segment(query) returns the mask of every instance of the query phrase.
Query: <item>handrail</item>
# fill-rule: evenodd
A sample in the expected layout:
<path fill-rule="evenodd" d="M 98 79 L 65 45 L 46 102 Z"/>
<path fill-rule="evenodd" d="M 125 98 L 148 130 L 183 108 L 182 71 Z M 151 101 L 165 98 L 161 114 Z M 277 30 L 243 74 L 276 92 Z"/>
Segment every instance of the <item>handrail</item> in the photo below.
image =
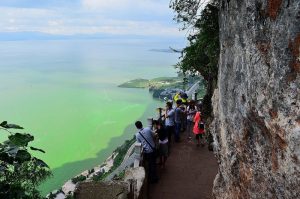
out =
<path fill-rule="evenodd" d="M 192 85 L 188 91 L 186 91 L 186 93 L 190 98 L 194 92 L 199 88 L 200 81 L 197 81 L 193 86 Z"/>

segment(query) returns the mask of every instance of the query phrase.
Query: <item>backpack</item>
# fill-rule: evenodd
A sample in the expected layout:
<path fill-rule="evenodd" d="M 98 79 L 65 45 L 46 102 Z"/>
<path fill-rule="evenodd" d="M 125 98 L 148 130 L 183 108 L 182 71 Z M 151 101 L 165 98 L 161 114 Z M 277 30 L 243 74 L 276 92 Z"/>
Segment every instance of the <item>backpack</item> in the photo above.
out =
<path fill-rule="evenodd" d="M 198 122 L 198 129 L 203 130 L 204 130 L 204 128 L 205 126 L 203 121 L 202 120 Z"/>

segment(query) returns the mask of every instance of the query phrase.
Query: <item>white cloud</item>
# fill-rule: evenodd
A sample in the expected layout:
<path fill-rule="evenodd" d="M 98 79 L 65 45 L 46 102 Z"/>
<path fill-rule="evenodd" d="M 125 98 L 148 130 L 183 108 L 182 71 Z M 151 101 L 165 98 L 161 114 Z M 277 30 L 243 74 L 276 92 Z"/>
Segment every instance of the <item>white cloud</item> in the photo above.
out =
<path fill-rule="evenodd" d="M 54 18 L 55 16 L 55 12 L 45 9 L 23 8 L 0 7 L 0 32 L 21 31 L 39 31 L 39 28 L 45 23 L 41 20 L 45 20 L 47 18 Z"/>
<path fill-rule="evenodd" d="M 132 12 L 135 12 L 135 10 L 138 10 L 142 12 L 152 12 L 153 14 L 158 13 L 163 13 L 170 12 L 170 10 L 168 6 L 168 0 L 82 0 L 82 4 L 84 8 L 92 10 L 101 11 L 106 10 L 114 12 L 115 11 L 121 11 L 128 10 Z"/>
<path fill-rule="evenodd" d="M 94 9 L 98 9 L 111 8 L 115 8 L 125 4 L 130 0 L 82 0 L 82 4 L 85 8 Z"/>
<path fill-rule="evenodd" d="M 126 21 L 107 21 L 107 23 L 101 24 L 97 24 L 86 26 L 81 26 L 73 24 L 67 24 L 66 22 L 54 23 L 52 21 L 50 26 L 41 27 L 40 31 L 45 33 L 56 34 L 68 35 L 77 34 L 102 34 L 100 33 L 119 35 L 133 35 L 156 36 L 182 36 L 182 32 L 181 34 L 176 27 L 166 27 L 157 22 L 148 22 Z"/>
<path fill-rule="evenodd" d="M 161 3 L 163 0 L 82 0 L 82 3 L 80 7 L 76 9 L 72 8 L 24 8 L 0 7 L 0 32 L 10 32 L 14 31 L 23 32 L 31 31 L 55 34 L 63 35 L 86 34 L 99 34 L 104 33 L 108 34 L 129 35 L 169 36 L 180 36 L 184 33 L 179 32 L 177 26 L 172 23 L 172 18 L 167 15 L 160 16 L 160 13 L 165 14 L 166 10 L 168 10 L 168 3 Z M 153 13 L 153 19 L 151 18 L 143 19 L 144 15 L 142 13 L 147 12 Z M 131 14 L 135 12 L 131 17 L 123 18 L 124 14 L 126 16 Z M 118 8 L 120 12 L 115 12 Z M 119 14 L 122 10 L 123 15 Z"/>
<path fill-rule="evenodd" d="M 49 26 L 63 26 L 64 25 L 64 21 L 62 20 L 49 20 L 48 23 Z"/>

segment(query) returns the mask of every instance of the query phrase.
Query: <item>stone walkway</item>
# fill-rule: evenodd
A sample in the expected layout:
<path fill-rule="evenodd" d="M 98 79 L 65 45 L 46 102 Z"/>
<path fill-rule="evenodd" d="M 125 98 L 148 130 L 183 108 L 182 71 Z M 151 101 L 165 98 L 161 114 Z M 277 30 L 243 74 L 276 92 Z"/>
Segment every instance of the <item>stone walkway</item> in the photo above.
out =
<path fill-rule="evenodd" d="M 150 199 L 208 199 L 212 198 L 212 191 L 213 181 L 217 173 L 218 166 L 215 158 L 213 152 L 207 150 L 207 145 L 204 147 L 196 147 L 196 144 L 183 138 L 181 143 L 172 143 L 171 153 L 166 163 L 166 169 L 158 169 L 160 179 L 157 184 L 150 184 L 148 192 Z M 185 133 L 182 137 L 186 137 Z"/>

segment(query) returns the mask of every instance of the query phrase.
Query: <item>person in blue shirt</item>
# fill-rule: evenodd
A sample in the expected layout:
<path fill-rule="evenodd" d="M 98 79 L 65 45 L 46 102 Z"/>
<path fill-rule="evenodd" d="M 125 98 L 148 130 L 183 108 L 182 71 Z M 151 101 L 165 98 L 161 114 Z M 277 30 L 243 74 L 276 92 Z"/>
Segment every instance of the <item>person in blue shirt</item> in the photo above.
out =
<path fill-rule="evenodd" d="M 170 151 L 171 141 L 172 137 L 175 133 L 175 112 L 173 108 L 172 109 L 172 104 L 171 102 L 167 102 L 166 105 L 165 122 L 165 127 L 168 134 L 168 143 L 169 153 Z"/>

